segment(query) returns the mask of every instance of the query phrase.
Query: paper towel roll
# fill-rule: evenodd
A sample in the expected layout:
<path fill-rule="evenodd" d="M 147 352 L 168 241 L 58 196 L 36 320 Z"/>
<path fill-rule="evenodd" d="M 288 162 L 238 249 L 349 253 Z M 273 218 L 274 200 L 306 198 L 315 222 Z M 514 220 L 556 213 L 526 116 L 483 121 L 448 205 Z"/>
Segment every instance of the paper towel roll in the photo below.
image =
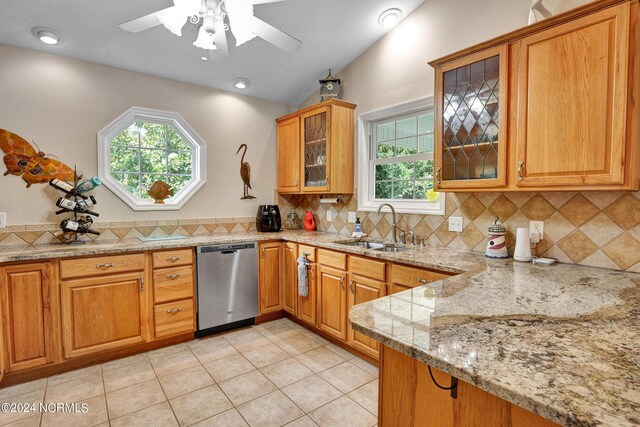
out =
<path fill-rule="evenodd" d="M 516 244 L 513 258 L 517 261 L 525 262 L 529 262 L 532 258 L 531 254 L 530 239 L 530 232 L 529 228 L 517 228 L 516 237 Z"/>

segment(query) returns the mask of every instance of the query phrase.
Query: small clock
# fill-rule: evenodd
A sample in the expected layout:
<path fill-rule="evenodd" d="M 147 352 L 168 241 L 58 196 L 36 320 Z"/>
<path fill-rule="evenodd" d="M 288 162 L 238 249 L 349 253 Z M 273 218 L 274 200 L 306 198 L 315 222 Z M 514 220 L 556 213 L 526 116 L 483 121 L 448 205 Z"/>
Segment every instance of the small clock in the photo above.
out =
<path fill-rule="evenodd" d="M 336 78 L 332 76 L 330 69 L 328 76 L 323 79 L 319 81 L 321 87 L 320 88 L 321 101 L 324 101 L 328 99 L 338 98 L 339 96 L 341 80 Z"/>

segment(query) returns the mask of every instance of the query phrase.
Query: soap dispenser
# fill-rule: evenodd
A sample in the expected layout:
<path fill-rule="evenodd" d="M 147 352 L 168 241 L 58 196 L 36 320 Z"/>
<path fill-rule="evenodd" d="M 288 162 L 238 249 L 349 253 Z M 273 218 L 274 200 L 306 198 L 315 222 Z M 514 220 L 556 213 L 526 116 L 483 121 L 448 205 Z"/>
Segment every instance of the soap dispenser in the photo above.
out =
<path fill-rule="evenodd" d="M 495 258 L 507 258 L 508 256 L 505 237 L 506 231 L 504 227 L 500 222 L 498 217 L 496 217 L 492 225 L 489 226 L 488 231 L 489 233 L 487 247 L 485 253 L 486 257 Z"/>

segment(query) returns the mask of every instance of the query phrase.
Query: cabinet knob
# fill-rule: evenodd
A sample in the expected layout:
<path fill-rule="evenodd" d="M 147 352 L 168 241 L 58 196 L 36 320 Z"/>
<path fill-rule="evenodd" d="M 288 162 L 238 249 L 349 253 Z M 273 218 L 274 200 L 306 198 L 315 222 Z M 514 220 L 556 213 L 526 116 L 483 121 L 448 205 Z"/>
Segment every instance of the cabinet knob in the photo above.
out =
<path fill-rule="evenodd" d="M 343 276 L 340 280 L 340 284 L 341 290 L 343 290 L 344 292 L 345 288 L 344 285 L 345 277 Z"/>
<path fill-rule="evenodd" d="M 422 277 L 418 277 L 417 279 L 418 283 L 423 284 L 421 285 L 427 284 L 431 282 L 429 279 L 423 279 Z"/>
<path fill-rule="evenodd" d="M 111 262 L 112 263 L 96 264 L 96 268 L 98 269 L 111 268 L 115 267 L 115 263 Z"/>
<path fill-rule="evenodd" d="M 174 280 L 182 276 L 178 273 L 175 274 L 167 274 L 166 277 L 167 279 Z"/>
<path fill-rule="evenodd" d="M 178 256 L 170 256 L 172 257 L 167 257 L 164 259 L 168 262 L 176 262 L 180 260 L 180 257 Z"/>
<path fill-rule="evenodd" d="M 522 181 L 523 179 L 523 173 L 524 161 L 520 160 L 519 162 L 518 160 L 517 177 L 518 181 Z"/>
<path fill-rule="evenodd" d="M 356 281 L 352 280 L 351 279 L 349 286 L 350 290 L 352 294 L 355 294 L 354 283 Z"/>
<path fill-rule="evenodd" d="M 439 167 L 436 172 L 436 180 L 439 185 L 441 182 L 441 168 Z"/>

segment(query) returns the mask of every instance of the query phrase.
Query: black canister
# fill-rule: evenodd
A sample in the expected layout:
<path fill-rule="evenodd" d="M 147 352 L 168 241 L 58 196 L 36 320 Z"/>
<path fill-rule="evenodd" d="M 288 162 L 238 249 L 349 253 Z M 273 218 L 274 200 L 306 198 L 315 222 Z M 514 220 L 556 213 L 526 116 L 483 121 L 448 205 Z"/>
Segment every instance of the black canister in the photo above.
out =
<path fill-rule="evenodd" d="M 281 218 L 279 208 L 277 205 L 260 205 L 257 212 L 256 221 L 256 227 L 259 232 L 277 232 L 281 230 Z"/>

